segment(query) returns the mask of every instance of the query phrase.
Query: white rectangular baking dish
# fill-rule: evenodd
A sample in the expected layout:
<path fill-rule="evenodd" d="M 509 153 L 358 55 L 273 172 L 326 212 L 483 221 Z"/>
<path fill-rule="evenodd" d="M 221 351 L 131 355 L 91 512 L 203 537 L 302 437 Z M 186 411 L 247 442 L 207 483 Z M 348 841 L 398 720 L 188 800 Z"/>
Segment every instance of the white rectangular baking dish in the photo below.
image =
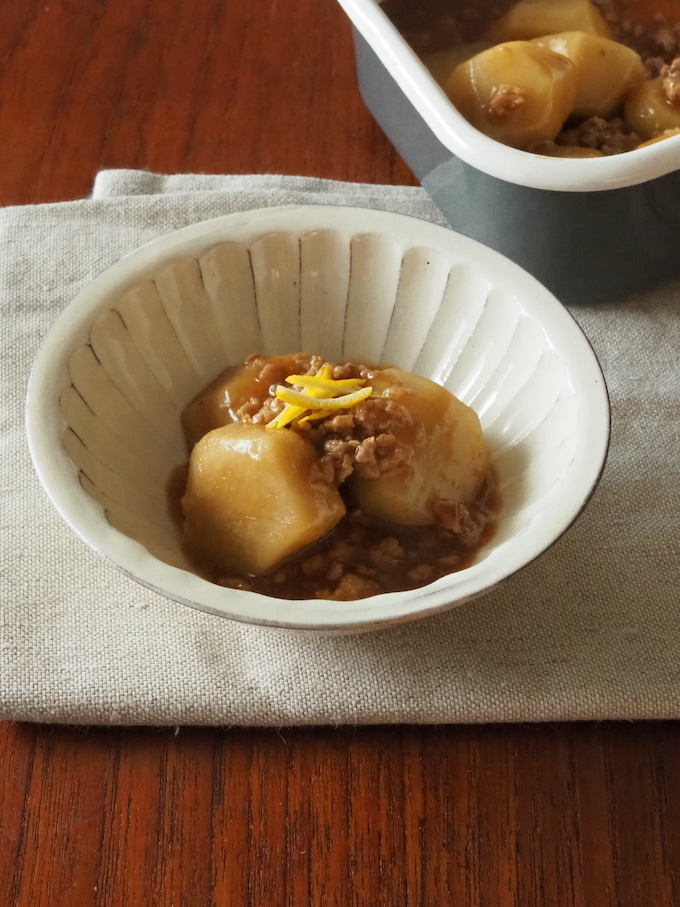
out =
<path fill-rule="evenodd" d="M 339 0 L 354 28 L 357 68 L 361 91 L 368 108 L 454 229 L 497 249 L 529 270 L 565 301 L 574 302 L 612 298 L 680 272 L 680 136 L 623 154 L 591 159 L 568 159 L 543 157 L 502 145 L 477 131 L 457 111 L 375 0 Z"/>

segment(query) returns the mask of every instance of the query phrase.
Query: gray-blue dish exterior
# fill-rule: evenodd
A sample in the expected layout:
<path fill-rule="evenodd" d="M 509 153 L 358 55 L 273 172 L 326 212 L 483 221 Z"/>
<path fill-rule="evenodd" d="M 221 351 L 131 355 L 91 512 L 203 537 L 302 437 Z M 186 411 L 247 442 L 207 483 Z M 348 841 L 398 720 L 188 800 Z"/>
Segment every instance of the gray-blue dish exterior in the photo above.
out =
<path fill-rule="evenodd" d="M 523 187 L 491 176 L 458 159 L 441 144 L 356 28 L 354 32 L 358 77 L 363 100 L 385 133 L 454 229 L 495 249 L 528 270 L 565 303 L 589 303 L 613 299 L 680 273 L 680 171 L 635 186 L 604 191 L 564 192 Z"/>

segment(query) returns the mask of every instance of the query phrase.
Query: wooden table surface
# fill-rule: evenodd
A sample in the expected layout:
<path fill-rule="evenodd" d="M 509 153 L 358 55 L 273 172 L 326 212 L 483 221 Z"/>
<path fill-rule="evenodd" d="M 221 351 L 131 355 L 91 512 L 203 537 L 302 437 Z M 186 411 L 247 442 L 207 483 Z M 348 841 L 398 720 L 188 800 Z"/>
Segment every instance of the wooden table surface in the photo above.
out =
<path fill-rule="evenodd" d="M 0 726 L 0 907 L 159 905 L 397 905 L 501 905 L 680 906 L 680 725 L 658 724 L 324 729 L 79 729 L 5 724 Z M 411 184 L 415 181 L 363 107 L 356 84 L 349 22 L 332 0 L 5 0 L 0 5 L 0 204 L 30 204 L 86 196 L 96 172 L 103 167 L 136 167 L 168 172 L 294 173 L 358 181 Z"/>

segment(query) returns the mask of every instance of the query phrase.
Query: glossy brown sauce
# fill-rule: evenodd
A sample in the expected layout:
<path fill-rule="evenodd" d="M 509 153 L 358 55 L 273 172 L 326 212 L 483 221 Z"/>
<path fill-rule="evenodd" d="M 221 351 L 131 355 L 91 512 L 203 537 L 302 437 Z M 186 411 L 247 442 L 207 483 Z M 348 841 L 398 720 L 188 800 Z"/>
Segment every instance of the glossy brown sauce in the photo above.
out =
<path fill-rule="evenodd" d="M 350 600 L 387 592 L 404 591 L 422 587 L 445 575 L 464 569 L 473 563 L 480 549 L 491 540 L 496 530 L 501 501 L 496 476 L 491 470 L 477 501 L 474 518 L 484 525 L 475 543 L 466 545 L 459 536 L 437 526 L 408 526 L 384 521 L 367 514 L 348 501 L 347 513 L 327 536 L 275 567 L 271 572 L 257 577 L 227 575 L 199 561 L 193 553 L 185 549 L 185 553 L 197 574 L 218 585 L 250 591 L 282 599 L 293 600 L 317 598 L 339 600 Z M 183 518 L 181 501 L 187 481 L 188 466 L 179 466 L 171 475 L 167 485 L 168 509 L 181 535 Z"/>

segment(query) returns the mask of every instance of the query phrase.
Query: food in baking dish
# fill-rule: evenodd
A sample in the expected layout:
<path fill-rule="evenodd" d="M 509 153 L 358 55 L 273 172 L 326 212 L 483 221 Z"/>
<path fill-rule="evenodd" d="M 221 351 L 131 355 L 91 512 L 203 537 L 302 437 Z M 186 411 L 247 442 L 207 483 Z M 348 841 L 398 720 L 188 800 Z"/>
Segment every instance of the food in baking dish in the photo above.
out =
<path fill-rule="evenodd" d="M 453 103 L 472 125 L 495 140 L 519 149 L 554 157 L 593 157 L 630 151 L 650 142 L 672 137 L 680 127 L 680 5 L 677 0 L 524 0 L 514 3 L 486 0 L 456 5 L 440 0 L 422 0 L 415 4 L 402 0 L 387 0 L 382 7 L 409 40 Z"/>

